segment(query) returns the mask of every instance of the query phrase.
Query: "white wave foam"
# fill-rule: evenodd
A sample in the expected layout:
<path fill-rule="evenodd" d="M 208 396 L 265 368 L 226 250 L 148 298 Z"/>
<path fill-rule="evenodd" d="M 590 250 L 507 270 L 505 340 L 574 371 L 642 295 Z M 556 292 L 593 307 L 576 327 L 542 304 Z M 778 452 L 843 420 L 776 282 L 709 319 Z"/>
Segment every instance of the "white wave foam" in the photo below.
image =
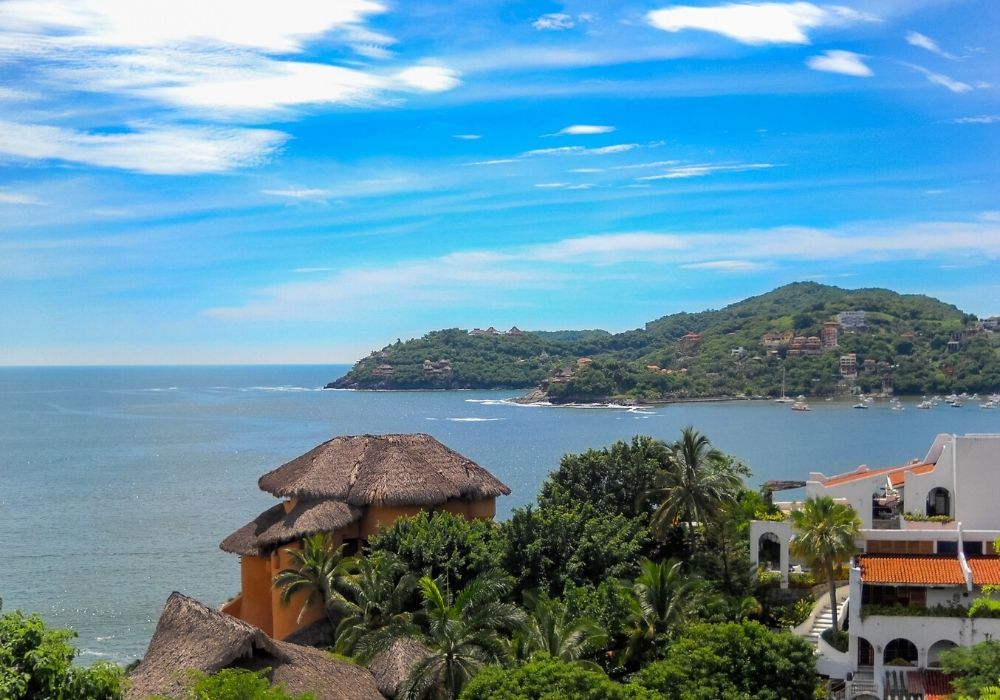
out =
<path fill-rule="evenodd" d="M 447 418 L 446 420 L 454 422 L 488 422 L 506 420 L 502 418 L 493 418 L 471 417 L 455 417 L 453 418 Z"/>
<path fill-rule="evenodd" d="M 483 405 L 511 405 L 515 402 L 505 399 L 464 399 L 465 402 Z"/>
<path fill-rule="evenodd" d="M 312 392 L 323 391 L 323 388 L 319 387 L 305 387 L 285 385 L 279 386 L 254 386 L 242 390 L 245 391 L 259 391 L 282 392 Z"/>

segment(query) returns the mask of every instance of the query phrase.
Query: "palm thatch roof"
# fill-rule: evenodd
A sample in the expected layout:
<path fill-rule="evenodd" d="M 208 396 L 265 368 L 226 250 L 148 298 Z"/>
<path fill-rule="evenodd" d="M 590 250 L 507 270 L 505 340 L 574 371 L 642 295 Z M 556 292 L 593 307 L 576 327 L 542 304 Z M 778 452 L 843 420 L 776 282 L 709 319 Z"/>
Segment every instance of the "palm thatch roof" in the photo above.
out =
<path fill-rule="evenodd" d="M 392 434 L 382 435 L 341 436 L 326 442 L 260 478 L 259 488 L 280 497 L 294 497 L 310 499 L 332 498 L 356 506 L 366 506 L 371 504 L 428 506 L 441 504 L 450 499 L 478 500 L 509 494 L 511 490 L 482 467 L 447 447 L 428 434 Z"/>
<path fill-rule="evenodd" d="M 287 514 L 283 504 L 279 503 L 263 512 L 256 518 L 228 536 L 219 544 L 222 550 L 243 556 L 260 556 L 280 546 L 319 532 L 330 532 L 349 525 L 360 518 L 362 512 L 357 508 L 336 500 L 301 501 Z"/>
<path fill-rule="evenodd" d="M 375 655 L 367 665 L 368 669 L 374 676 L 380 692 L 388 698 L 395 698 L 401 686 L 408 676 L 413 666 L 431 653 L 428 648 L 415 639 L 405 637 L 401 637 L 394 640 L 387 648 Z"/>
<path fill-rule="evenodd" d="M 175 591 L 167 601 L 143 660 L 130 674 L 126 700 L 138 700 L 154 695 L 180 697 L 183 693 L 186 674 L 191 671 L 213 673 L 230 666 L 258 670 L 269 666 L 271 684 L 281 683 L 292 693 L 312 692 L 318 700 L 384 700 L 371 673 L 360 667 L 332 659 L 319 650 L 273 640 L 258 628 L 208 607 Z"/>

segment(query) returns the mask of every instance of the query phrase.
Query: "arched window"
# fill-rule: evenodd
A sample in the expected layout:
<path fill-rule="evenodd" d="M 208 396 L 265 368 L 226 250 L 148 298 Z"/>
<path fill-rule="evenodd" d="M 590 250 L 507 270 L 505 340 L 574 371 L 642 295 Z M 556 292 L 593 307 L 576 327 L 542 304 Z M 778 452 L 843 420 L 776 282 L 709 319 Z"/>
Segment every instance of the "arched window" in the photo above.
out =
<path fill-rule="evenodd" d="M 888 643 L 885 647 L 883 658 L 884 664 L 895 666 L 914 666 L 917 664 L 918 654 L 916 646 L 909 640 L 902 638 L 897 638 Z"/>
<path fill-rule="evenodd" d="M 874 654 L 874 649 L 869 641 L 859 636 L 858 641 L 858 666 L 874 666 L 875 657 Z"/>
<path fill-rule="evenodd" d="M 931 516 L 940 515 L 947 516 L 951 516 L 950 499 L 950 494 L 948 490 L 942 487 L 935 487 L 929 492 L 926 505 L 926 515 Z"/>
<path fill-rule="evenodd" d="M 760 537 L 758 541 L 758 565 L 777 570 L 780 566 L 780 561 L 781 547 L 779 538 L 773 533 L 765 532 Z"/>
<path fill-rule="evenodd" d="M 940 657 L 941 653 L 950 649 L 955 648 L 957 644 L 949 640 L 940 640 L 932 645 L 928 651 L 928 657 L 927 666 L 933 668 L 940 668 Z"/>

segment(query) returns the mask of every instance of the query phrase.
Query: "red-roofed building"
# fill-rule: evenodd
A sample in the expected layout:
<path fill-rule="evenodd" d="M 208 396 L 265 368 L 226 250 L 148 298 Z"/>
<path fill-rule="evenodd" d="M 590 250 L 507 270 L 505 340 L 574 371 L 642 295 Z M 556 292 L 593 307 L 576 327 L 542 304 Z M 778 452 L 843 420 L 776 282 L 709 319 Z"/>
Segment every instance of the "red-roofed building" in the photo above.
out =
<path fill-rule="evenodd" d="M 851 565 L 846 620 L 849 633 L 849 650 L 844 654 L 821 642 L 816 666 L 821 674 L 846 680 L 845 700 L 876 700 L 889 697 L 945 698 L 951 686 L 939 670 L 940 653 L 948 649 L 1000 637 L 1000 619 L 967 616 L 968 608 L 986 585 L 1000 585 L 1000 557 L 994 553 L 992 543 L 1000 537 L 1000 511 L 995 498 L 1000 489 L 1000 434 L 992 435 L 939 435 L 924 458 L 894 466 L 871 468 L 866 465 L 831 477 L 815 471 L 806 479 L 806 497 L 827 496 L 853 507 L 862 521 L 857 555 Z M 788 542 L 794 534 L 787 522 L 752 522 L 751 527 L 751 559 L 758 565 L 765 554 L 777 552 L 781 571 L 798 564 L 788 556 Z M 796 504 L 775 504 L 791 510 Z"/>

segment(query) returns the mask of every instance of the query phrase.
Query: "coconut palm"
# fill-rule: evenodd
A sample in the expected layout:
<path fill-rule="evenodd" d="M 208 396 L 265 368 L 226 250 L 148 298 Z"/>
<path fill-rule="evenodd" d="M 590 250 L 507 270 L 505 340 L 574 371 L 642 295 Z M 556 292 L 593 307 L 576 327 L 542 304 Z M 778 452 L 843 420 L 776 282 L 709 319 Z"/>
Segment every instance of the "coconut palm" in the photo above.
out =
<path fill-rule="evenodd" d="M 682 570 L 682 561 L 668 560 L 657 563 L 647 559 L 640 562 L 641 574 L 633 581 L 630 618 L 627 628 L 629 640 L 622 658 L 622 665 L 651 648 L 658 638 L 669 638 L 681 625 L 687 621 L 698 606 L 702 596 L 702 582 L 695 577 L 685 574 Z"/>
<path fill-rule="evenodd" d="M 361 663 L 367 662 L 373 655 L 386 646 L 384 640 L 394 638 L 404 633 L 413 631 L 413 615 L 408 606 L 416 588 L 416 578 L 394 553 L 386 551 L 377 551 L 366 557 L 358 558 L 355 564 L 355 572 L 342 581 L 342 590 L 348 603 L 343 610 L 343 615 L 335 631 L 335 648 L 338 653 L 356 656 Z"/>
<path fill-rule="evenodd" d="M 829 496 L 807 498 L 800 510 L 791 511 L 791 524 L 797 535 L 791 544 L 792 553 L 803 558 L 814 571 L 822 572 L 828 580 L 833 630 L 838 630 L 836 594 L 835 569 L 850 560 L 855 551 L 855 540 L 859 537 L 860 519 L 855 511 L 848 505 L 834 502 Z"/>
<path fill-rule="evenodd" d="M 587 652 L 604 646 L 608 639 L 607 632 L 592 619 L 584 617 L 573 618 L 569 616 L 566 606 L 562 601 L 531 591 L 524 593 L 525 603 L 530 612 L 525 624 L 515 639 L 516 657 L 526 660 L 541 654 L 587 667 L 600 668 L 596 663 L 580 658 Z"/>
<path fill-rule="evenodd" d="M 709 439 L 690 426 L 683 429 L 681 438 L 670 445 L 662 471 L 658 474 L 656 487 L 645 494 L 646 499 L 657 501 L 659 505 L 653 515 L 652 522 L 654 530 L 662 536 L 673 522 L 682 522 L 693 545 L 694 537 L 694 524 L 708 522 L 714 518 L 721 506 L 734 501 L 742 484 L 740 475 L 746 471 L 742 466 L 720 451 L 711 447 Z"/>
<path fill-rule="evenodd" d="M 495 573 L 489 572 L 480 575 L 455 595 L 442 591 L 437 582 L 425 575 L 418 582 L 423 608 L 419 616 L 421 630 L 415 637 L 428 648 L 430 653 L 413 666 L 399 693 L 399 697 L 411 700 L 426 698 L 454 700 L 467 683 L 484 664 L 499 662 L 505 656 L 507 646 L 500 632 L 515 630 L 524 624 L 524 612 L 516 606 L 502 601 L 509 589 L 506 579 Z"/>
<path fill-rule="evenodd" d="M 343 554 L 344 545 L 334 548 L 332 537 L 327 533 L 318 533 L 304 538 L 302 549 L 290 548 L 284 550 L 292 559 L 292 566 L 277 572 L 272 585 L 281 591 L 280 600 L 283 605 L 287 605 L 295 594 L 303 591 L 307 592 L 297 619 L 300 624 L 306 611 L 318 603 L 323 605 L 330 622 L 334 624 L 334 611 L 345 607 L 348 602 L 341 592 L 344 580 L 350 575 L 353 560 Z"/>

